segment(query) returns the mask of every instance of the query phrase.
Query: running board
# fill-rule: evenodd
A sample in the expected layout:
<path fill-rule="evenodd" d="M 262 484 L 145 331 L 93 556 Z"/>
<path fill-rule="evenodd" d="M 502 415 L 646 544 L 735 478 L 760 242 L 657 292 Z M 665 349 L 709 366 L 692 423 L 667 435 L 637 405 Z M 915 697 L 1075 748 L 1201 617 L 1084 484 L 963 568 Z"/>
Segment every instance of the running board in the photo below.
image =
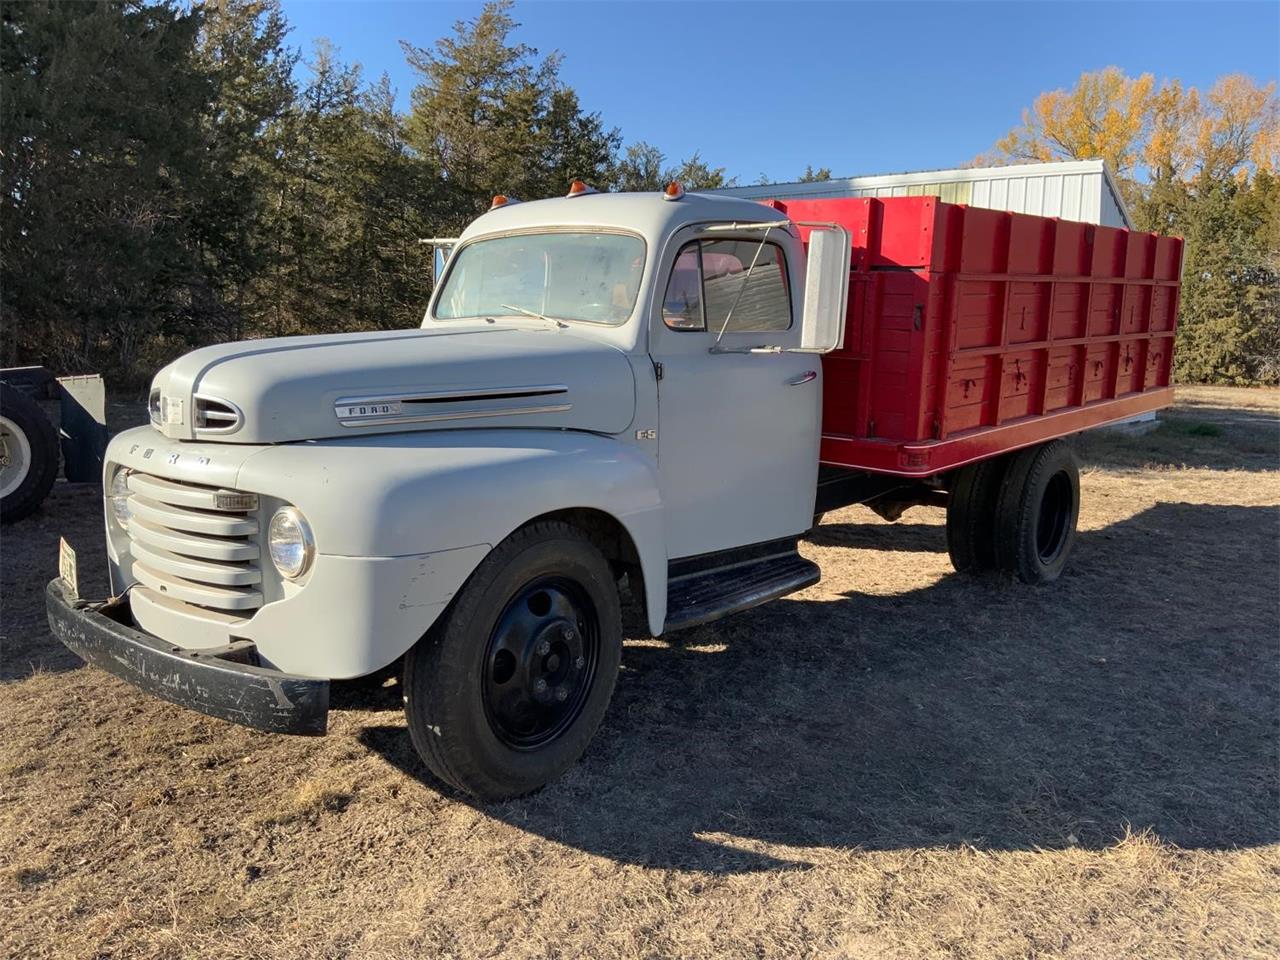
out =
<path fill-rule="evenodd" d="M 795 541 L 786 540 L 760 546 L 772 549 L 765 555 L 743 556 L 757 551 L 753 548 L 724 552 L 722 565 L 713 565 L 716 555 L 675 561 L 670 564 L 667 610 L 664 632 L 683 629 L 713 621 L 730 614 L 751 608 L 810 586 L 820 580 L 820 571 L 817 565 L 799 555 L 795 548 Z"/>

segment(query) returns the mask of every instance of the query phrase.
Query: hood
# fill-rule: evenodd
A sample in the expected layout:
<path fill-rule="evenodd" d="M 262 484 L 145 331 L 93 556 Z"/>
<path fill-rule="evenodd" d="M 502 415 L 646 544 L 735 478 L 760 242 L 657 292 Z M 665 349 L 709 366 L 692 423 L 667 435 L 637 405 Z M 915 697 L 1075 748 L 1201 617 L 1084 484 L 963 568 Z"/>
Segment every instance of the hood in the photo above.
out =
<path fill-rule="evenodd" d="M 220 345 L 193 351 L 161 370 L 154 379 L 150 399 L 152 425 L 167 437 L 258 444 L 418 430 L 476 427 L 554 427 L 616 434 L 628 428 L 634 414 L 635 384 L 626 356 L 614 347 L 562 329 L 548 330 L 492 326 L 277 338 Z"/>

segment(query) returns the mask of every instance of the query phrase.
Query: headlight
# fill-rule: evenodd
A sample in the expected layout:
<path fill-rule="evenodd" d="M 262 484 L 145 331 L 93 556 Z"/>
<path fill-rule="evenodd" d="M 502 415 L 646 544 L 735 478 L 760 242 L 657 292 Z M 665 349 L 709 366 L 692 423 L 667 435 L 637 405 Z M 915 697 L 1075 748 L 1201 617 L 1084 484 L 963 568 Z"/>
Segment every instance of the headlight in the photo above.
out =
<path fill-rule="evenodd" d="M 127 530 L 131 512 L 128 501 L 130 494 L 128 486 L 128 478 L 133 471 L 123 467 L 116 470 L 111 480 L 108 492 L 108 501 L 113 515 L 121 530 Z"/>
<path fill-rule="evenodd" d="M 271 559 L 280 574 L 290 580 L 295 580 L 305 574 L 310 567 L 315 555 L 314 540 L 309 526 L 301 512 L 296 507 L 286 506 L 276 511 L 271 520 L 268 533 L 268 546 Z"/>

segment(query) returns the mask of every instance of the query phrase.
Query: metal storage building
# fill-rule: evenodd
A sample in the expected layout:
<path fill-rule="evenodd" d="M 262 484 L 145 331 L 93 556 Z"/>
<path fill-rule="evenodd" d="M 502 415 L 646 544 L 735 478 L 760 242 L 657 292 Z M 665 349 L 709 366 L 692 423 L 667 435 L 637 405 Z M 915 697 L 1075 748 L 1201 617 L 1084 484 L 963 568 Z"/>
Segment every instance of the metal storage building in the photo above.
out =
<path fill-rule="evenodd" d="M 891 197 L 933 195 L 949 202 L 1132 229 L 1133 227 L 1114 179 L 1102 159 L 1024 164 L 998 167 L 967 168 L 853 177 L 815 182 L 771 184 L 728 188 L 713 192 L 753 199 L 811 199 L 855 197 Z"/>

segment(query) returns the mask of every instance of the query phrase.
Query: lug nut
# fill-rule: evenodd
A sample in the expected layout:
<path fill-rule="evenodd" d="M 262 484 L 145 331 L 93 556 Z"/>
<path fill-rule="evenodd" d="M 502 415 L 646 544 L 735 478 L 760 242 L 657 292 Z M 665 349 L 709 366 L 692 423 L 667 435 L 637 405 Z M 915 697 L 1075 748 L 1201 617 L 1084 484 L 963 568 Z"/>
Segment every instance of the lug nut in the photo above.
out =
<path fill-rule="evenodd" d="M 575 637 L 575 630 L 571 627 L 568 626 L 564 627 L 562 632 L 563 638 L 567 641 L 572 641 Z"/>
<path fill-rule="evenodd" d="M 534 688 L 537 693 L 541 693 L 545 692 L 547 685 L 544 679 L 539 678 L 539 679 L 535 681 Z"/>
<path fill-rule="evenodd" d="M 548 641 L 544 639 L 539 644 L 537 648 L 537 654 L 546 656 L 550 651 L 551 647 Z"/>
<path fill-rule="evenodd" d="M 562 702 L 566 700 L 568 695 L 568 691 L 567 688 L 562 686 L 556 689 L 556 699 Z"/>
<path fill-rule="evenodd" d="M 585 658 L 581 656 L 576 658 L 574 664 L 576 669 L 582 669 L 585 665 Z"/>

